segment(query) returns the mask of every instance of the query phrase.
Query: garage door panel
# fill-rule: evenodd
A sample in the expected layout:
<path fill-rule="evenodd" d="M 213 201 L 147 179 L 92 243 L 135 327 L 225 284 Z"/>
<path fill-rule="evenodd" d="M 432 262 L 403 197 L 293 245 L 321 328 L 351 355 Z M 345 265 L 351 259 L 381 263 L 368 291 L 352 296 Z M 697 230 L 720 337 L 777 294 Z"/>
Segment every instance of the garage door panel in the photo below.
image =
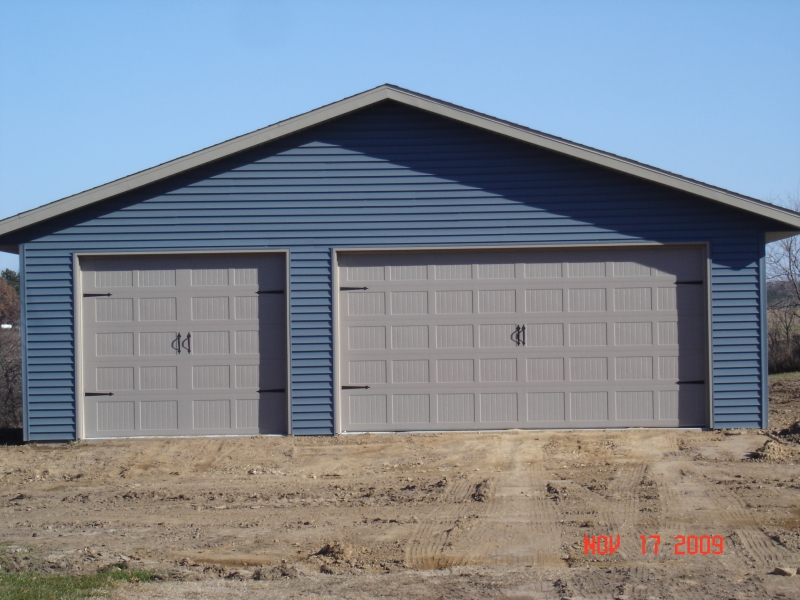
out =
<path fill-rule="evenodd" d="M 340 256 L 341 281 L 360 282 L 365 289 L 352 290 L 343 284 L 340 304 L 342 368 L 341 380 L 345 386 L 369 386 L 369 390 L 342 393 L 342 421 L 344 430 L 365 431 L 562 427 L 677 426 L 705 419 L 705 299 L 703 251 L 696 247 L 665 247 L 395 254 L 349 254 Z"/>
<path fill-rule="evenodd" d="M 80 261 L 83 288 L 84 386 L 85 436 L 92 437 L 250 433 L 286 431 L 285 387 L 286 381 L 285 276 L 283 257 L 263 255 L 169 255 L 162 256 L 88 257 Z M 279 401 L 259 393 L 262 388 L 278 390 Z M 279 293 L 259 294 L 263 290 Z"/>

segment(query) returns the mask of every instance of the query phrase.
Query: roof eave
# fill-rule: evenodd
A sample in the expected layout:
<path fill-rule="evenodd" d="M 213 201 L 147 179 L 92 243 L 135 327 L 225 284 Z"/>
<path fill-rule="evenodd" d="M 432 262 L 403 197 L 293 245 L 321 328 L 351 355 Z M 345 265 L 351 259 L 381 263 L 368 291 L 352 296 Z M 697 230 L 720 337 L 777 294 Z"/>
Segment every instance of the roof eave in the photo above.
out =
<path fill-rule="evenodd" d="M 741 195 L 692 180 L 627 159 L 559 138 L 394 86 L 387 84 L 356 95 L 148 169 L 5 219 L 0 222 L 0 236 L 5 235 L 101 201 L 142 187 L 189 170 L 278 139 L 387 99 L 389 99 L 528 143 L 654 182 L 777 221 L 784 231 L 767 234 L 785 237 L 796 234 L 785 231 L 783 225 L 800 230 L 800 214 Z"/>

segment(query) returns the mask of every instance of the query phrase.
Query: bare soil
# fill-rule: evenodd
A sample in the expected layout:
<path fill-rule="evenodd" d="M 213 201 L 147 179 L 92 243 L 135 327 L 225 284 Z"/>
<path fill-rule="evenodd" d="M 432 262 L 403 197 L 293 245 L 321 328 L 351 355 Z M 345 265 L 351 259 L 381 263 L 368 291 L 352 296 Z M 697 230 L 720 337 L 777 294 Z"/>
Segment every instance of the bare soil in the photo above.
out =
<path fill-rule="evenodd" d="M 776 568 L 800 568 L 800 427 L 790 427 L 800 420 L 800 374 L 773 379 L 770 431 L 700 431 L 637 429 L 613 431 L 525 431 L 397 435 L 349 435 L 332 438 L 277 437 L 113 440 L 86 443 L 0 447 L 0 559 L 6 569 L 77 573 L 107 568 L 155 569 L 164 574 L 160 583 L 122 585 L 111 592 L 114 598 L 583 598 L 601 599 L 800 598 L 800 577 L 770 574 Z M 724 536 L 723 554 L 676 554 L 676 536 Z M 619 536 L 620 546 L 613 554 L 585 554 L 585 536 Z M 652 540 L 643 556 L 640 536 L 661 535 L 659 554 L 654 556 Z"/>

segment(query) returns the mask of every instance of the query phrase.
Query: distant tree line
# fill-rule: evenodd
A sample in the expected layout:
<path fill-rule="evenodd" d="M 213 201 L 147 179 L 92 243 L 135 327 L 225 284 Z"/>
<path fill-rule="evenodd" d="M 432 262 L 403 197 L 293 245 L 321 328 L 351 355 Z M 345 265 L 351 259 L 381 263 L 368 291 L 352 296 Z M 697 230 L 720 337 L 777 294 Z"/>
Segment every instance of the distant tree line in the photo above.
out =
<path fill-rule="evenodd" d="M 22 426 L 22 365 L 21 354 L 19 276 L 17 272 L 6 268 L 0 275 L 0 324 L 12 327 L 0 329 L 0 428 L 18 428 Z"/>

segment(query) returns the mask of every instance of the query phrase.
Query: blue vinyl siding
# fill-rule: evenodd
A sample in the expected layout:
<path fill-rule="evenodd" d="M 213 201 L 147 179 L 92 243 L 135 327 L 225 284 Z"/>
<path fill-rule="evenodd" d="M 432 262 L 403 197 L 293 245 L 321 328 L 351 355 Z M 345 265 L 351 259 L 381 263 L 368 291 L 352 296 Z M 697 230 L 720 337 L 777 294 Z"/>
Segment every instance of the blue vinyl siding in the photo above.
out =
<path fill-rule="evenodd" d="M 290 249 L 290 274 L 292 430 L 295 434 L 329 434 L 333 432 L 333 383 L 332 248 L 552 244 L 620 244 L 645 241 L 709 243 L 712 261 L 712 321 L 714 420 L 715 427 L 758 427 L 764 423 L 763 280 L 763 231 L 771 226 L 765 220 L 702 199 L 388 101 L 248 152 L 107 201 L 24 233 L 23 269 L 25 285 L 27 388 L 26 393 L 29 440 L 70 439 L 75 437 L 72 259 L 75 252 Z"/>

